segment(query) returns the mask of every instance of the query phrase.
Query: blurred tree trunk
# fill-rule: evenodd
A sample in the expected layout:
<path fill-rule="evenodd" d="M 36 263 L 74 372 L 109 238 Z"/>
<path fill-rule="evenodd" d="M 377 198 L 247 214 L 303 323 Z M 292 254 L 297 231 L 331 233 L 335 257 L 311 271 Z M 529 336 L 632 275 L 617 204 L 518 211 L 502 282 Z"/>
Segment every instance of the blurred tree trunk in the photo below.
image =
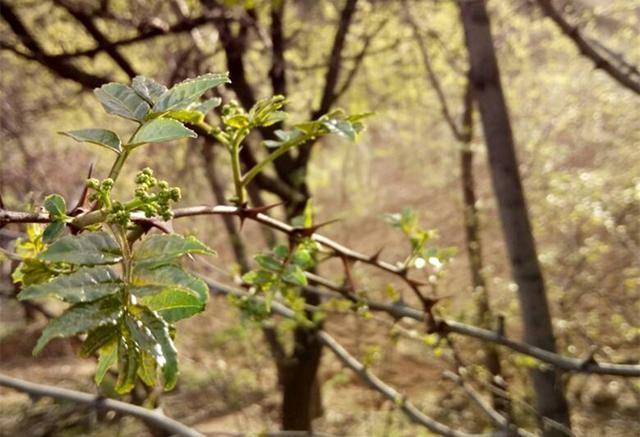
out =
<path fill-rule="evenodd" d="M 473 138 L 473 91 L 471 81 L 469 77 L 464 97 L 464 107 L 459 138 L 461 142 L 460 157 L 461 179 L 464 207 L 464 220 L 467 254 L 471 276 L 476 310 L 476 323 L 483 328 L 491 330 L 495 321 L 493 312 L 490 306 L 489 294 L 484 273 L 482 249 L 480 234 L 480 223 L 473 170 L 473 162 L 474 154 L 471 148 L 471 142 Z M 494 389 L 491 393 L 493 407 L 511 422 L 512 418 L 510 400 L 507 392 L 508 388 L 502 375 L 502 369 L 498 349 L 494 344 L 483 344 L 485 365 L 491 376 L 489 383 Z"/>
<path fill-rule="evenodd" d="M 518 167 L 513 136 L 505 100 L 503 94 L 485 1 L 466 1 L 458 3 L 465 34 L 466 45 L 471 66 L 471 77 L 474 95 L 479 107 L 489 158 L 493 187 L 497 197 L 502 226 L 510 259 L 513 277 L 518 287 L 518 294 L 524 327 L 525 340 L 532 345 L 555 352 L 555 341 L 542 273 L 538 260 Z M 533 369 L 531 374 L 537 398 L 537 410 L 545 418 L 550 419 L 563 427 L 570 428 L 569 410 L 564 394 L 560 374 L 554 370 Z M 543 423 L 545 436 L 567 435 L 564 430 Z"/>

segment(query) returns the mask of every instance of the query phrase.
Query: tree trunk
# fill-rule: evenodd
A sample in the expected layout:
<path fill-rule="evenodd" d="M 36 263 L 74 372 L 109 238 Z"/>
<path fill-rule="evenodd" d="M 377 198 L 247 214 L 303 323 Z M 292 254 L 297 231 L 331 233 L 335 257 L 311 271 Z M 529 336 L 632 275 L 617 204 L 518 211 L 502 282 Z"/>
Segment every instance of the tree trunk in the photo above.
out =
<path fill-rule="evenodd" d="M 471 143 L 473 135 L 473 94 L 471 82 L 469 82 L 465 95 L 465 105 L 460 138 L 462 142 L 460 156 L 461 177 L 464 207 L 464 222 L 467 254 L 472 282 L 476 313 L 477 324 L 486 329 L 492 329 L 493 319 L 493 314 L 490 307 L 489 294 L 483 269 L 482 247 L 480 235 L 480 226 L 479 215 L 476 204 L 475 181 L 473 171 L 473 152 L 471 148 Z M 511 421 L 511 407 L 506 385 L 503 379 L 499 353 L 495 345 L 491 344 L 484 345 L 485 365 L 491 376 L 489 384 L 497 390 L 491 392 L 493 408 Z"/>
<path fill-rule="evenodd" d="M 539 264 L 518 168 L 513 137 L 506 104 L 503 94 L 486 5 L 483 0 L 458 2 L 471 66 L 471 77 L 474 95 L 478 103 L 488 152 L 493 187 L 497 197 L 502 227 L 507 246 L 513 276 L 518 288 L 518 295 L 524 327 L 525 340 L 532 345 L 555 352 L 555 342 L 542 272 Z M 559 372 L 552 370 L 533 369 L 531 375 L 537 398 L 537 410 L 545 418 L 550 419 L 565 428 L 570 428 L 569 412 Z M 555 436 L 566 435 L 565 431 L 556 426 L 547 426 L 549 421 L 544 421 L 544 436 Z"/>

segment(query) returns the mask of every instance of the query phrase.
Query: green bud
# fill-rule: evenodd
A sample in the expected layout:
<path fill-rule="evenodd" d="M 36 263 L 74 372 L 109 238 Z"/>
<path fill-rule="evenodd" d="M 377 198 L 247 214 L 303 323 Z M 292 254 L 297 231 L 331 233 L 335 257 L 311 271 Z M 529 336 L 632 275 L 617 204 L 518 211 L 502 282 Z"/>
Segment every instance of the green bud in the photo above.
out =
<path fill-rule="evenodd" d="M 181 198 L 181 191 L 179 187 L 173 187 L 170 189 L 169 196 L 170 194 L 170 199 L 175 202 L 179 201 Z"/>
<path fill-rule="evenodd" d="M 97 190 L 99 187 L 100 183 L 98 179 L 94 178 L 89 178 L 86 183 L 87 187 L 92 189 Z"/>
<path fill-rule="evenodd" d="M 162 180 L 158 182 L 158 188 L 161 190 L 167 190 L 169 187 L 169 185 L 167 181 Z"/>
<path fill-rule="evenodd" d="M 106 191 L 110 191 L 112 188 L 114 184 L 114 183 L 113 179 L 109 178 L 108 178 L 104 180 L 103 180 L 100 186 L 101 190 Z"/>

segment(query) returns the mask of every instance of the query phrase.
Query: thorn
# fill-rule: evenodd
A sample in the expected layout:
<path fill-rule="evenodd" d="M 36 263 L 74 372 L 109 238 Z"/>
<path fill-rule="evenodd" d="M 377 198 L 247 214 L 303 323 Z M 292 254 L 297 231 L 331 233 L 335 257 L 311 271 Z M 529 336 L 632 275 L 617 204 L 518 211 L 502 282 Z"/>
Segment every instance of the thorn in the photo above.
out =
<path fill-rule="evenodd" d="M 294 228 L 294 233 L 296 233 L 304 237 L 309 237 L 312 235 L 319 229 L 330 224 L 340 221 L 342 219 L 334 219 L 306 228 Z"/>
<path fill-rule="evenodd" d="M 504 337 L 505 333 L 505 316 L 501 314 L 500 313 L 497 317 L 497 325 L 496 334 L 501 337 Z"/>
<path fill-rule="evenodd" d="M 382 247 L 376 251 L 369 259 L 369 261 L 373 263 L 377 263 L 381 254 L 384 249 L 384 247 Z"/>
<path fill-rule="evenodd" d="M 599 347 L 596 345 L 591 345 L 589 349 L 589 352 L 586 358 L 582 360 L 581 365 L 580 363 L 580 368 L 583 369 L 587 368 L 589 365 L 594 364 L 598 364 L 595 358 L 595 354 L 599 351 Z"/>
<path fill-rule="evenodd" d="M 88 192 L 88 187 L 85 182 L 84 187 L 78 200 L 74 208 L 69 211 L 69 215 L 74 216 L 79 214 L 82 210 L 85 204 L 87 198 Z M 90 163 L 88 174 L 86 179 L 90 179 L 92 175 L 94 167 L 94 163 Z"/>
<path fill-rule="evenodd" d="M 132 220 L 135 223 L 143 228 L 145 233 L 151 228 L 154 227 L 167 234 L 173 233 L 173 228 L 171 222 L 167 222 L 160 220 L 156 219 L 142 218 L 137 218 Z"/>
<path fill-rule="evenodd" d="M 0 209 L 4 209 L 5 208 L 4 204 L 1 193 L 0 196 Z"/>
<path fill-rule="evenodd" d="M 264 213 L 276 207 L 284 205 L 286 203 L 283 201 L 277 203 L 255 207 L 245 209 L 246 212 L 253 215 L 258 215 L 256 214 Z"/>

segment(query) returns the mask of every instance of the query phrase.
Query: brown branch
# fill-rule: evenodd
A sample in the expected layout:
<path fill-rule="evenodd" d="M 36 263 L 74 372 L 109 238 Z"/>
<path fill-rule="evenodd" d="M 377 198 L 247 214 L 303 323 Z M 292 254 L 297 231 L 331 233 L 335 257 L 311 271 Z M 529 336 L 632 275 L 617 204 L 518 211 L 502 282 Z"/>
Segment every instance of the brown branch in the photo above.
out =
<path fill-rule="evenodd" d="M 498 333 L 448 319 L 436 319 L 436 325 L 445 332 L 450 332 L 498 344 L 551 365 L 561 370 L 582 373 L 602 374 L 629 377 L 640 377 L 640 365 L 591 362 L 558 354 L 521 342 L 509 339 Z M 173 211 L 175 219 L 202 215 L 232 215 L 255 221 L 291 236 L 301 236 L 301 228 L 296 228 L 261 213 L 252 213 L 251 210 L 241 209 L 234 206 L 198 206 L 177 209 Z M 320 234 L 313 233 L 305 236 L 334 251 L 338 255 L 356 261 L 360 261 L 405 279 L 407 270 L 393 265 L 350 249 Z M 388 304 L 366 301 L 371 310 L 383 311 L 397 318 L 405 317 L 424 322 L 432 316 L 426 312 L 401 304 Z M 31 213 L 17 212 L 0 209 L 0 223 L 46 223 L 51 221 L 47 213 Z M 96 214 L 99 210 L 74 218 L 74 222 L 81 221 L 84 216 Z M 333 286 L 337 289 L 343 288 L 338 285 Z"/>
<path fill-rule="evenodd" d="M 66 60 L 58 58 L 48 55 L 11 6 L 5 0 L 0 0 L 0 14 L 4 20 L 9 26 L 14 33 L 31 53 L 30 55 L 38 62 L 61 77 L 72 80 L 87 88 L 92 89 L 100 86 L 110 80 L 107 78 L 87 73 L 81 70 Z"/>
<path fill-rule="evenodd" d="M 148 424 L 165 431 L 169 434 L 187 437 L 205 437 L 200 433 L 160 413 L 135 405 L 123 402 L 73 390 L 34 383 L 14 378 L 0 374 L 0 386 L 7 387 L 37 397 L 49 397 L 54 399 L 86 405 L 101 410 L 109 410 L 138 418 Z"/>
<path fill-rule="evenodd" d="M 172 35 L 188 32 L 196 28 L 207 24 L 214 23 L 220 19 L 222 15 L 215 13 L 208 13 L 197 17 L 177 22 L 167 28 L 154 27 L 149 30 L 140 33 L 134 36 L 100 45 L 90 49 L 67 53 L 51 56 L 52 59 L 60 60 L 64 60 L 81 57 L 93 57 L 102 52 L 108 50 L 126 46 L 163 36 Z"/>
<path fill-rule="evenodd" d="M 564 35 L 571 39 L 582 55 L 592 60 L 597 68 L 602 70 L 619 83 L 637 94 L 640 94 L 640 77 L 635 66 L 630 65 L 617 56 L 618 60 L 619 66 L 615 65 L 598 51 L 582 34 L 577 26 L 571 25 L 562 14 L 553 4 L 552 0 L 537 0 L 538 4 L 545 14 L 556 23 Z M 611 56 L 611 49 L 604 49 Z"/>
<path fill-rule="evenodd" d="M 373 374 L 330 335 L 325 330 L 317 330 L 317 336 L 319 341 L 331 350 L 344 365 L 352 370 L 374 389 L 393 402 L 414 422 L 440 435 L 455 437 L 468 437 L 477 435 L 455 430 L 431 418 L 423 413 L 403 395 Z M 250 295 L 245 291 L 233 288 L 212 280 L 206 279 L 212 293 L 245 297 Z M 289 318 L 296 318 L 295 312 L 277 301 L 271 301 L 271 308 L 274 313 Z M 258 295 L 251 298 L 262 300 Z"/>
<path fill-rule="evenodd" d="M 92 17 L 79 8 L 68 3 L 67 0 L 54 0 L 54 2 L 63 8 L 79 22 L 93 38 L 99 47 L 104 47 L 105 51 L 116 63 L 131 79 L 137 75 L 137 73 L 131 65 L 117 49 L 100 30 L 94 22 Z"/>
<path fill-rule="evenodd" d="M 320 104 L 311 114 L 311 119 L 317 119 L 328 111 L 334 103 L 336 99 L 336 89 L 339 77 L 342 67 L 342 54 L 345 44 L 347 35 L 351 26 L 355 13 L 358 0 L 346 0 L 345 4 L 342 10 L 340 18 L 333 42 L 331 51 L 328 62 L 328 69 L 325 78 Z M 312 144 L 300 149 L 296 162 L 298 167 L 304 167 L 310 158 L 312 149 Z"/>
<path fill-rule="evenodd" d="M 436 93 L 438 100 L 440 104 L 442 113 L 445 120 L 449 126 L 455 138 L 459 140 L 463 140 L 463 133 L 457 124 L 449 108 L 445 94 L 438 78 L 433 68 L 427 46 L 421 34 L 419 26 L 414 17 L 406 0 L 403 0 L 403 4 L 405 19 L 410 26 L 412 30 L 414 38 L 419 49 L 426 72 L 428 81 Z"/>

